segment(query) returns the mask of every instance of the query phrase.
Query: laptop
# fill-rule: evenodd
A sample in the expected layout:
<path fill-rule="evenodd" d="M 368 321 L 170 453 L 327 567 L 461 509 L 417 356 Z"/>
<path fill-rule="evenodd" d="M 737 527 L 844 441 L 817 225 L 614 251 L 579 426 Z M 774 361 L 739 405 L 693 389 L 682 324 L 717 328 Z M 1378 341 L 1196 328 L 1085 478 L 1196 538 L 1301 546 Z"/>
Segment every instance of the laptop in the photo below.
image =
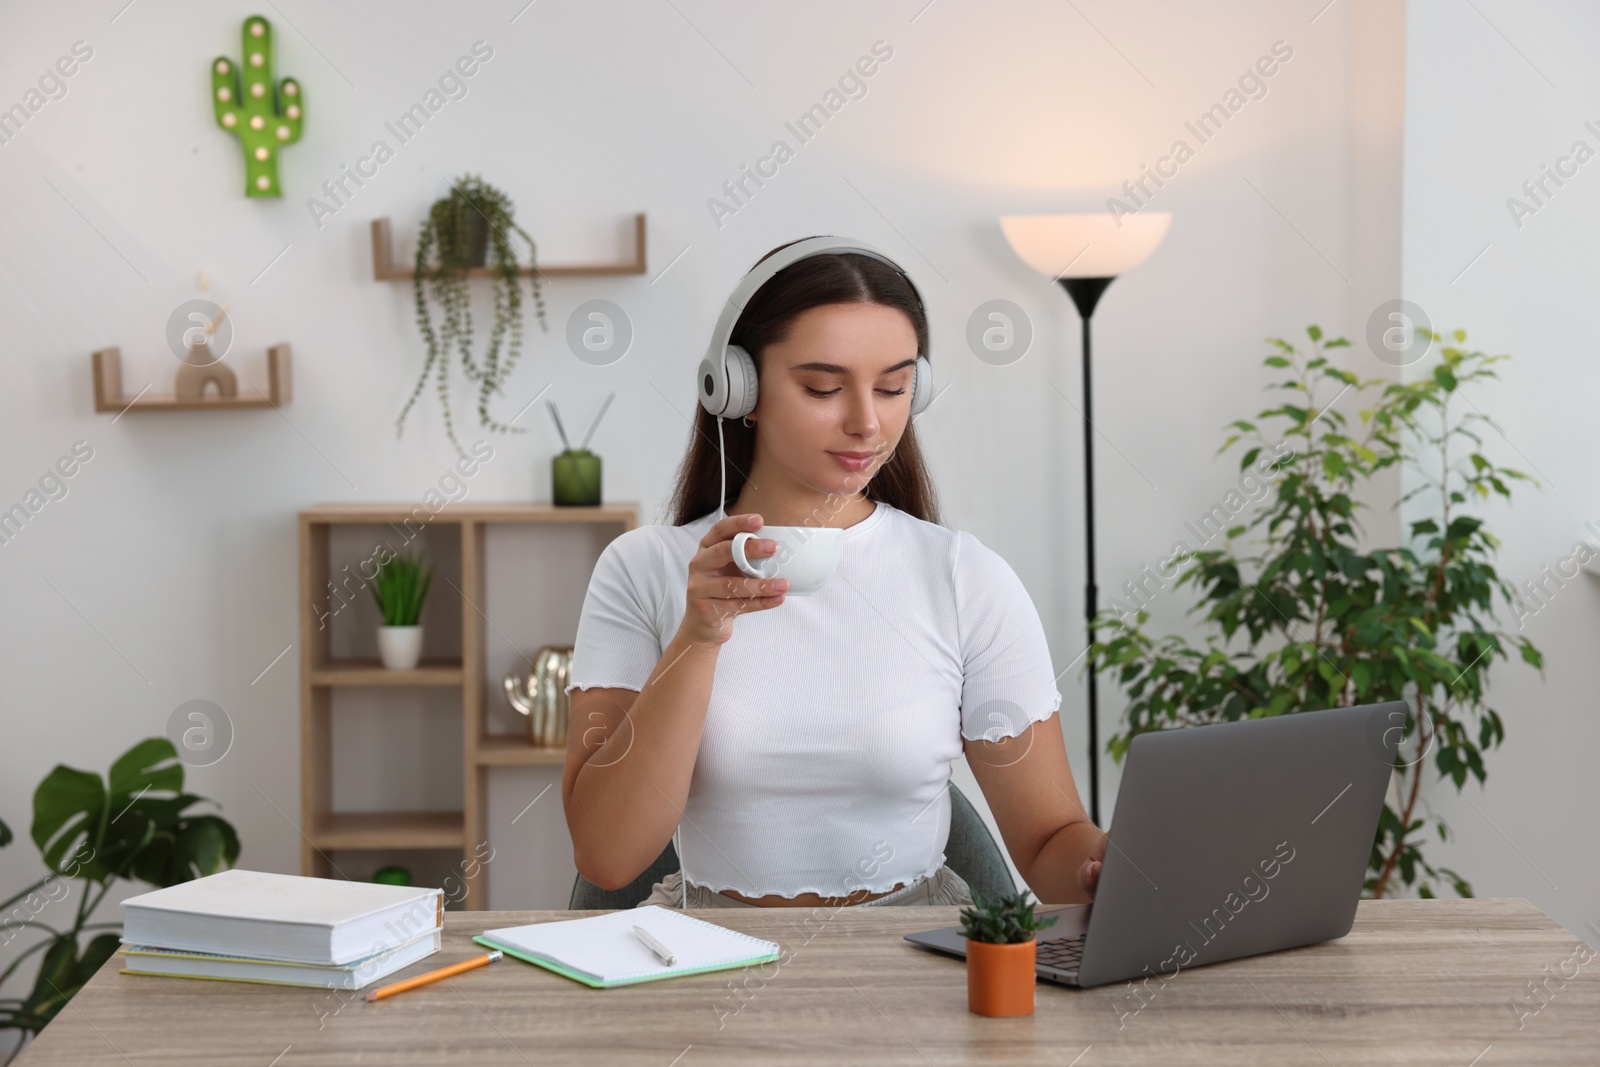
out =
<path fill-rule="evenodd" d="M 1037 909 L 1058 921 L 1037 934 L 1037 977 L 1067 986 L 1087 987 L 1139 976 L 1169 978 L 1188 968 L 1340 938 L 1351 929 L 1407 715 L 1406 702 L 1391 702 L 1143 733 L 1130 742 L 1094 903 Z M 965 958 L 966 942 L 959 925 L 904 935 L 914 945 Z"/>

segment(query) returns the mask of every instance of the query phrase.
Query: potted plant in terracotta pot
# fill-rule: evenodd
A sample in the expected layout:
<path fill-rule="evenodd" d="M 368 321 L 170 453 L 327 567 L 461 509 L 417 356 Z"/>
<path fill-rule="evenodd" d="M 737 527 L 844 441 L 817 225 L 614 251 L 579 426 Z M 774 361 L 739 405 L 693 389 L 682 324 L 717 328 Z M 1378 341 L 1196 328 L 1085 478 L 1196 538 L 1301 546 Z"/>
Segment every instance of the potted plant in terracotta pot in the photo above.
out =
<path fill-rule="evenodd" d="M 432 572 L 418 555 L 406 554 L 396 556 L 380 564 L 373 581 L 372 592 L 385 621 L 378 629 L 378 645 L 383 664 L 387 669 L 408 670 L 416 667 L 420 659 L 424 629 L 419 623 L 421 610 L 431 582 Z"/>
<path fill-rule="evenodd" d="M 961 923 L 967 946 L 968 1002 L 971 1011 L 980 1015 L 1006 1017 L 1033 1014 L 1035 1005 L 1036 961 L 1036 931 L 1054 924 L 1057 920 L 1055 916 L 1039 917 L 1026 889 L 1019 893 L 988 899 L 973 891 L 974 906 L 961 910 Z"/>

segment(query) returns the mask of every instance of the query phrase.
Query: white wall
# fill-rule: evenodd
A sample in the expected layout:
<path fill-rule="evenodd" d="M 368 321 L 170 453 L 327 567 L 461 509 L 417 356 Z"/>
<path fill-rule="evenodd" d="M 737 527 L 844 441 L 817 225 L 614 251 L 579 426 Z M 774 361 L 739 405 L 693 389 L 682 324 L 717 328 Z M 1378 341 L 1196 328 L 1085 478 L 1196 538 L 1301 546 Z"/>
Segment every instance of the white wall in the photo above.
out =
<path fill-rule="evenodd" d="M 1413 0 L 1408 19 L 1404 254 L 1405 296 L 1423 308 L 1439 329 L 1466 328 L 1471 346 L 1513 357 L 1499 367 L 1502 379 L 1466 390 L 1467 401 L 1499 422 L 1504 434 L 1487 431 L 1486 450 L 1495 461 L 1538 477 L 1542 489 L 1518 488 L 1511 507 L 1498 500 L 1480 510 L 1503 543 L 1498 570 L 1519 589 L 1558 567 L 1580 539 L 1599 546 L 1600 495 L 1593 400 L 1600 383 L 1589 318 L 1600 273 L 1592 252 L 1600 229 L 1600 164 L 1588 162 L 1518 223 L 1506 202 L 1513 196 L 1532 204 L 1520 188 L 1582 142 L 1600 152 L 1600 137 L 1583 126 L 1600 118 L 1593 103 L 1600 76 L 1593 59 L 1600 37 L 1600 10 L 1576 0 L 1531 6 L 1499 2 L 1470 5 Z M 1454 830 L 1450 845 L 1430 844 L 1430 852 L 1469 875 L 1479 896 L 1524 896 L 1593 944 L 1582 924 L 1600 920 L 1600 864 L 1589 823 L 1600 802 L 1592 755 L 1600 748 L 1596 692 L 1600 684 L 1600 581 L 1586 573 L 1549 588 L 1545 606 L 1523 616 L 1502 610 L 1503 625 L 1528 637 L 1546 656 L 1545 676 L 1518 661 L 1494 668 L 1489 695 L 1506 722 L 1506 742 L 1487 758 L 1487 786 L 1468 783 L 1464 802 L 1446 785 L 1425 794 Z"/>
<path fill-rule="evenodd" d="M 190 780 L 241 828 L 246 865 L 292 872 L 298 863 L 298 738 L 294 655 L 257 677 L 296 638 L 294 513 L 316 501 L 417 500 L 452 461 L 434 406 L 425 401 L 398 442 L 392 423 L 421 364 L 408 288 L 371 280 L 368 220 L 392 215 L 406 255 L 416 221 L 453 175 L 476 170 L 509 191 L 550 263 L 626 255 L 633 211 L 650 213 L 650 275 L 549 285 L 549 334 L 529 329 L 529 348 L 498 410 L 506 418 L 546 387 L 575 423 L 619 392 L 594 444 L 606 459 L 606 493 L 657 517 L 688 433 L 693 371 L 718 306 L 737 277 L 772 245 L 818 231 L 859 235 L 899 256 L 931 305 L 934 365 L 949 390 L 920 422 L 950 524 L 971 530 L 1009 559 L 1034 596 L 1062 670 L 1082 649 L 1081 469 L 1076 317 L 1062 293 L 1011 254 L 995 221 L 1001 214 L 1092 209 L 1158 157 L 1280 40 L 1294 56 L 1151 200 L 1176 218 L 1158 254 L 1109 290 L 1096 319 L 1100 585 L 1111 595 L 1235 483 L 1236 463 L 1212 456 L 1225 422 L 1264 407 L 1263 336 L 1298 334 L 1310 321 L 1356 337 L 1374 294 L 1394 291 L 1397 97 L 1396 18 L 1390 5 L 1274 3 L 925 5 L 918 0 L 870 7 L 837 2 L 793 11 L 722 3 L 529 6 L 514 4 L 308 5 L 277 21 L 279 72 L 298 76 L 308 95 L 307 138 L 284 153 L 284 201 L 245 201 L 237 145 L 210 120 L 203 70 L 214 54 L 235 54 L 246 4 L 138 4 L 122 13 L 42 4 L 12 11 L 0 47 L 0 104 L 7 106 L 78 39 L 95 55 L 0 153 L 0 313 L 7 327 L 0 425 L 0 502 L 10 505 L 76 440 L 91 443 L 95 457 L 0 555 L 0 662 L 7 743 L 0 750 L 0 814 L 25 829 L 32 787 L 57 761 L 97 769 L 191 698 L 221 704 L 238 728 L 233 752 Z M 236 366 L 255 377 L 266 344 L 294 345 L 296 398 L 284 412 L 95 416 L 87 354 L 120 344 L 132 382 L 170 374 L 162 329 L 203 269 L 237 323 Z M 469 86 L 319 229 L 305 203 L 480 38 L 495 52 Z M 854 99 L 735 215 L 715 225 L 706 201 L 759 157 L 879 39 L 894 52 Z M 554 433 L 536 407 L 473 483 L 473 499 L 546 499 Z M 563 344 L 567 314 L 593 296 L 623 305 L 638 333 L 628 357 L 605 369 L 579 362 Z M 1037 328 L 1033 351 L 1009 368 L 982 364 L 963 345 L 968 315 L 997 296 L 1022 304 Z M 1061 681 L 1074 774 L 1085 787 L 1082 688 L 1076 668 Z M 25 839 L 0 854 L 0 885 L 20 884 L 39 868 Z M 1155 607 L 1155 626 L 1182 628 L 1187 600 L 1167 594 Z M 1103 683 L 1105 733 L 1121 702 Z M 1108 765 L 1104 793 L 1108 815 L 1118 779 Z"/>

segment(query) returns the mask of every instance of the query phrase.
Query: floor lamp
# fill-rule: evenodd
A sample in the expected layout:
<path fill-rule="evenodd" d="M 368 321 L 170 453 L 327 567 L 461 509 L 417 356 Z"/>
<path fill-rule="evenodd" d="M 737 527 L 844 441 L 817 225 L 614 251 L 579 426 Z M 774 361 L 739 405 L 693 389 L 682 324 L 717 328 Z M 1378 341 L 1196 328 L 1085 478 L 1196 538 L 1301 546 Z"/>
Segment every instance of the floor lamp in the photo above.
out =
<path fill-rule="evenodd" d="M 1092 622 L 1098 611 L 1095 563 L 1094 475 L 1091 370 L 1091 319 L 1100 297 L 1115 278 L 1142 263 L 1160 244 L 1171 220 L 1170 213 L 1146 212 L 1116 216 L 1106 213 L 1052 215 L 1006 216 L 1000 219 L 1002 230 L 1014 252 L 1036 271 L 1062 284 L 1081 317 L 1085 506 L 1086 576 L 1085 599 L 1086 641 L 1093 642 Z M 1100 826 L 1098 705 L 1096 672 L 1091 660 L 1087 678 L 1090 818 Z"/>

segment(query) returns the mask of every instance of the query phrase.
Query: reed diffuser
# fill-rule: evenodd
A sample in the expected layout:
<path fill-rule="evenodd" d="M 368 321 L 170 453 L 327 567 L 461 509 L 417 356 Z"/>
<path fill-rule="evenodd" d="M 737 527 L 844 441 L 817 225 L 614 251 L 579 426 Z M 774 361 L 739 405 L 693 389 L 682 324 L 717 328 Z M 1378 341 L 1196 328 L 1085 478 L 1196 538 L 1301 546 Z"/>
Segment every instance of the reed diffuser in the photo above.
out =
<path fill-rule="evenodd" d="M 615 395 L 613 391 L 605 399 L 579 446 L 575 450 L 570 444 L 558 411 L 554 403 L 547 400 L 546 404 L 563 444 L 563 451 L 552 458 L 552 501 L 555 506 L 599 506 L 601 502 L 601 458 L 588 450 L 588 445 Z"/>

